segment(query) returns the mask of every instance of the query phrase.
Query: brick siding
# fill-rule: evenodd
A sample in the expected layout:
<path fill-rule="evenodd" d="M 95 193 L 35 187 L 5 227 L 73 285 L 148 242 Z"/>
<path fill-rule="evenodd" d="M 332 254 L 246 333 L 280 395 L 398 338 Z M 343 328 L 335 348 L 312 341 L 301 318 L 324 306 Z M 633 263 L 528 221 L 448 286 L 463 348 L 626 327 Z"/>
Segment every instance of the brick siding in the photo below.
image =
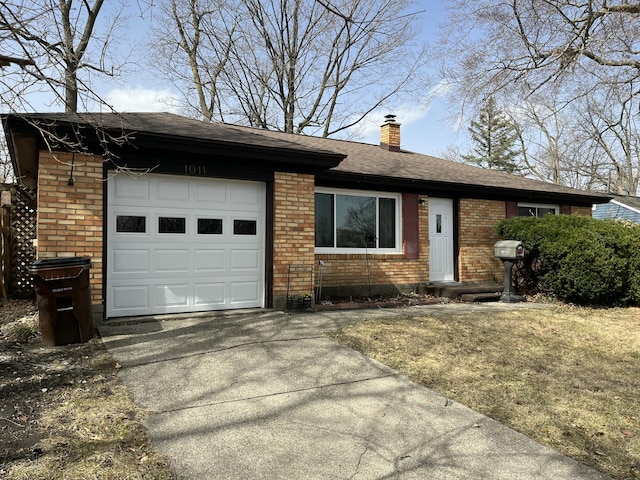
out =
<path fill-rule="evenodd" d="M 459 278 L 461 282 L 472 282 L 500 280 L 503 270 L 502 262 L 494 257 L 493 244 L 501 238 L 494 231 L 495 224 L 506 218 L 505 201 L 500 201 L 469 199 L 459 199 Z"/>
<path fill-rule="evenodd" d="M 296 270 L 300 267 L 313 267 L 317 278 L 319 271 L 319 260 L 323 261 L 323 291 L 347 291 L 345 287 L 358 288 L 365 295 L 370 288 L 374 294 L 391 289 L 398 291 L 414 290 L 429 282 L 428 217 L 428 204 L 419 206 L 419 250 L 417 259 L 408 259 L 402 254 L 351 254 L 345 255 L 329 254 L 315 255 L 314 176 L 307 174 L 275 172 L 273 188 L 273 289 L 274 309 L 282 308 L 287 293 L 312 293 L 311 273 Z M 63 256 L 87 256 L 92 259 L 91 278 L 92 300 L 94 305 L 102 305 L 103 260 L 103 170 L 102 159 L 96 156 L 60 153 L 40 152 L 38 187 L 37 256 L 41 259 Z M 493 226 L 505 217 L 505 201 L 459 199 L 459 241 L 458 264 L 459 280 L 465 282 L 500 280 L 502 276 L 502 264 L 493 256 L 493 244 L 500 238 L 494 233 Z M 572 214 L 591 216 L 591 207 L 572 207 Z M 68 186 L 72 158 L 74 162 L 74 186 Z M 289 278 L 289 266 L 295 268 Z"/>
<path fill-rule="evenodd" d="M 310 273 L 294 270 L 301 267 L 314 267 L 315 224 L 314 211 L 314 176 L 307 174 L 275 172 L 274 183 L 273 228 L 274 233 L 273 246 L 273 288 L 274 308 L 281 309 L 288 290 L 290 294 L 297 293 L 310 293 Z M 294 267 L 288 286 L 289 265 Z"/>
<path fill-rule="evenodd" d="M 428 208 L 426 204 L 419 207 L 419 236 L 420 240 L 419 259 L 405 259 L 403 255 L 378 255 L 328 254 L 316 255 L 316 263 L 320 260 L 324 261 L 322 290 L 337 295 L 341 292 L 356 295 L 366 294 L 370 284 L 372 293 L 413 290 L 429 282 L 429 251 Z M 504 201 L 469 199 L 459 199 L 458 234 L 458 275 L 461 282 L 473 282 L 502 281 L 504 271 L 502 262 L 494 256 L 493 245 L 501 238 L 494 232 L 494 226 L 500 221 L 506 218 L 506 206 Z M 591 207 L 572 207 L 572 215 L 591 215 Z M 426 194 L 419 197 L 426 198 Z"/>
<path fill-rule="evenodd" d="M 87 256 L 91 258 L 90 279 L 93 305 L 102 305 L 102 288 L 103 270 L 102 265 L 103 243 L 103 166 L 101 157 L 63 153 L 54 153 L 43 151 L 40 155 L 37 197 L 37 257 L 41 259 L 64 257 Z M 68 186 L 72 160 L 74 165 L 73 170 L 74 186 Z"/>
<path fill-rule="evenodd" d="M 592 216 L 592 207 L 581 207 L 571 206 L 571 211 L 573 215 L 586 216 Z"/>

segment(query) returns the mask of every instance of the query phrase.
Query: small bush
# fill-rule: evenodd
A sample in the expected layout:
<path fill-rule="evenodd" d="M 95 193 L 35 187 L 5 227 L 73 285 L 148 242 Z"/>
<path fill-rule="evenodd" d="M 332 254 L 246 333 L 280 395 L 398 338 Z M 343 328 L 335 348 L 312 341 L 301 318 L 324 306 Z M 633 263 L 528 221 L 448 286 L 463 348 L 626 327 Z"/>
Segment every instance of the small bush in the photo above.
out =
<path fill-rule="evenodd" d="M 559 215 L 548 215 L 542 218 L 528 217 L 518 217 L 502 221 L 495 228 L 503 238 L 519 240 L 524 243 L 527 255 L 517 270 L 519 284 L 531 290 L 552 294 L 563 300 L 584 305 L 599 305 L 608 306 L 617 305 L 640 304 L 640 226 L 613 220 L 598 220 L 587 217 Z"/>

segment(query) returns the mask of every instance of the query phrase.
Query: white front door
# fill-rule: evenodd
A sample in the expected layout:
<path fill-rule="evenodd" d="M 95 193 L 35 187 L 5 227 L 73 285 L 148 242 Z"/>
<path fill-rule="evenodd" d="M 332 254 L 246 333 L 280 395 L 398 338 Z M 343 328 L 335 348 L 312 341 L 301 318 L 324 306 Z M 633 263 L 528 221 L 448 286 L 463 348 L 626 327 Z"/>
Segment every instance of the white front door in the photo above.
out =
<path fill-rule="evenodd" d="M 264 183 L 221 179 L 148 174 L 135 179 L 120 173 L 108 179 L 107 261 L 106 315 L 110 317 L 262 307 L 264 303 L 265 249 L 265 218 L 266 188 Z"/>
<path fill-rule="evenodd" d="M 453 200 L 451 199 L 429 197 L 428 209 L 429 213 L 429 255 L 430 267 L 429 278 L 430 282 L 437 282 L 454 281 L 453 222 Z"/>

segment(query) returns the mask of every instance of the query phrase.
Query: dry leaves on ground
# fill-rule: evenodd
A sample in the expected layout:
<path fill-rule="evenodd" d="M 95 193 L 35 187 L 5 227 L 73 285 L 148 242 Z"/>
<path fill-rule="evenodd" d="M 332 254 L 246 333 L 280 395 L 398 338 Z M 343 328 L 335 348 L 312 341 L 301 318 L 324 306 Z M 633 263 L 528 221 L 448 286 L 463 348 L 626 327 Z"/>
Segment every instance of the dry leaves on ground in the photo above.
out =
<path fill-rule="evenodd" d="M 96 338 L 86 343 L 59 347 L 44 347 L 37 333 L 37 309 L 32 301 L 14 301 L 0 305 L 0 429 L 0 479 L 111 479 L 116 478 L 139 479 L 145 478 L 170 479 L 175 477 L 166 459 L 152 451 L 140 420 L 144 414 L 132 402 L 128 392 L 116 376 L 117 366 L 106 350 L 100 339 Z"/>

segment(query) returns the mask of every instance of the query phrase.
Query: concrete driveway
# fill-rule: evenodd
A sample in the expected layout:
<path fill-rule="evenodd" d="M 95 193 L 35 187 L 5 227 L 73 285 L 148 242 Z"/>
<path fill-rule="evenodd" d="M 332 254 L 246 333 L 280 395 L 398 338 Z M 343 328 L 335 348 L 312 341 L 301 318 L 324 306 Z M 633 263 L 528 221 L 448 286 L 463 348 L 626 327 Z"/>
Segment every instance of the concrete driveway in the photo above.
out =
<path fill-rule="evenodd" d="M 170 456 L 179 479 L 218 479 L 457 479 L 603 479 L 608 478 L 496 422 L 411 381 L 394 370 L 330 340 L 325 334 L 364 318 L 433 313 L 455 309 L 473 315 L 474 311 L 490 309 L 537 308 L 530 304 L 509 305 L 496 303 L 467 306 L 449 305 L 383 310 L 359 310 L 287 315 L 281 312 L 256 312 L 216 316 L 193 316 L 98 327 L 106 345 L 121 366 L 121 379 L 132 390 L 136 403 L 152 412 L 145 422 L 155 449 Z"/>

